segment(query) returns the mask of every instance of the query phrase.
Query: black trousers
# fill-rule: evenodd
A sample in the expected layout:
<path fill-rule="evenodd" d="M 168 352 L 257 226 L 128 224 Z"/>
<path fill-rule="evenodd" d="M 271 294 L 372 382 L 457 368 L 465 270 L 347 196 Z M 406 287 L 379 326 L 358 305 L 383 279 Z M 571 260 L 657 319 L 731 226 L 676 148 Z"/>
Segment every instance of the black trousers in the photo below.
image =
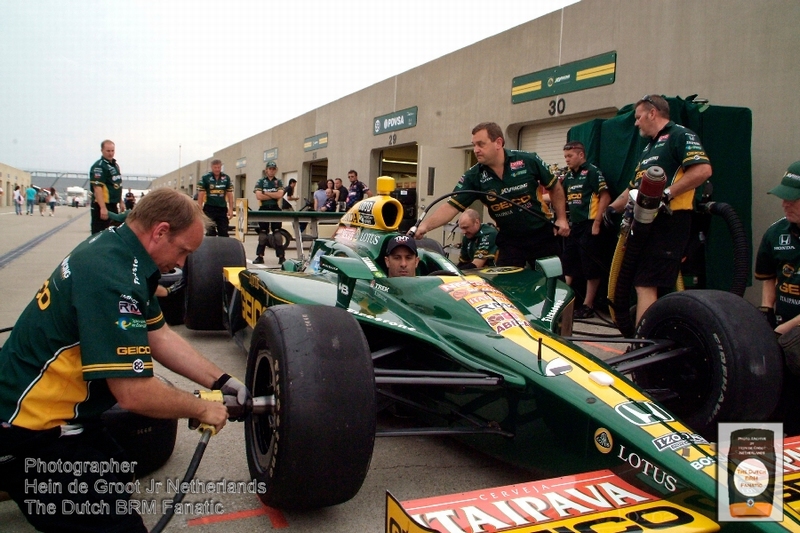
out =
<path fill-rule="evenodd" d="M 124 452 L 100 422 L 85 427 L 82 434 L 61 437 L 60 427 L 45 431 L 35 431 L 14 427 L 0 427 L 0 489 L 9 493 L 27 519 L 37 530 L 45 532 L 126 532 L 147 533 L 141 517 L 137 512 L 128 513 L 126 504 L 134 487 L 135 466 L 127 460 Z M 134 473 L 122 472 L 123 466 L 133 466 Z M 99 492 L 108 488 L 122 489 L 103 494 Z M 101 473 L 104 468 L 113 471 Z"/>
<path fill-rule="evenodd" d="M 91 207 L 91 234 L 99 233 L 112 225 L 116 225 L 116 223 L 110 219 L 102 220 L 100 217 L 100 207 L 96 202 L 92 202 Z M 118 213 L 118 204 L 105 204 L 108 212 Z"/>
<path fill-rule="evenodd" d="M 213 206 L 206 203 L 203 207 L 204 213 L 214 222 L 215 226 L 212 226 L 205 235 L 212 236 L 228 237 L 229 235 L 228 229 L 229 225 L 229 220 L 227 216 L 227 207 Z"/>

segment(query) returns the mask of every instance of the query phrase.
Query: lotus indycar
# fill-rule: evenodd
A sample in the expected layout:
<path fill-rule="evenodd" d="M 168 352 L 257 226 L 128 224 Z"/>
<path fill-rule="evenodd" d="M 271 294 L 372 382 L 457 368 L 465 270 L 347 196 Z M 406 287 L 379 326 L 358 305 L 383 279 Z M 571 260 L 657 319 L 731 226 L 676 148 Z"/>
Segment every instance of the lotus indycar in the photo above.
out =
<path fill-rule="evenodd" d="M 357 493 L 369 468 L 375 436 L 453 435 L 496 456 L 530 468 L 536 479 L 597 471 L 609 472 L 630 495 L 651 494 L 685 510 L 680 527 L 655 515 L 642 515 L 663 530 L 682 531 L 691 522 L 716 525 L 717 455 L 713 442 L 718 421 L 768 420 L 779 402 L 783 363 L 773 332 L 755 308 L 736 295 L 717 291 L 685 291 L 660 298 L 646 313 L 628 352 L 605 362 L 579 347 L 571 336 L 574 293 L 562 281 L 558 258 L 539 260 L 536 269 L 500 268 L 460 271 L 432 242 L 418 241 L 419 268 L 416 277 L 388 277 L 384 259 L 386 243 L 398 233 L 403 207 L 390 195 L 393 179 L 379 178 L 378 195 L 361 201 L 344 214 L 332 239 L 316 239 L 306 260 L 287 260 L 280 269 L 246 268 L 242 245 L 235 240 L 207 238 L 187 262 L 189 298 L 204 304 L 187 307 L 186 325 L 193 329 L 227 329 L 248 352 L 246 383 L 255 396 L 274 397 L 270 413 L 249 418 L 244 425 L 250 475 L 267 485 L 262 500 L 269 506 L 293 509 L 319 508 L 345 502 Z M 376 421 L 379 410 L 403 415 L 412 424 L 383 428 Z M 548 515 L 551 519 L 541 530 L 555 531 L 568 516 Z M 763 530 L 782 530 L 781 524 L 760 521 L 754 525 Z M 800 515 L 786 513 L 792 527 L 800 527 Z M 614 503 L 607 490 L 602 500 Z M 600 502 L 600 495 L 581 494 Z"/>

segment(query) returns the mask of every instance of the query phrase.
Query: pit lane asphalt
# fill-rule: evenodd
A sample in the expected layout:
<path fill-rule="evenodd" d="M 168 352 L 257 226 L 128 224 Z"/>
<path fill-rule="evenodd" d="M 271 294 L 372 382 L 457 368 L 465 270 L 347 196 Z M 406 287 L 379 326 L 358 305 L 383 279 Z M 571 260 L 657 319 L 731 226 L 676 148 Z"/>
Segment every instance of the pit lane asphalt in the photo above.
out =
<path fill-rule="evenodd" d="M 377 438 L 370 470 L 362 488 L 354 499 L 339 506 L 305 513 L 285 512 L 265 508 L 253 493 L 188 494 L 184 502 L 213 502 L 221 513 L 206 515 L 175 515 L 166 531 L 186 530 L 199 533 L 215 531 L 240 532 L 283 530 L 296 533 L 384 532 L 385 490 L 391 491 L 400 501 L 525 482 L 535 478 L 531 473 L 499 462 L 446 437 Z M 89 211 L 85 208 L 57 207 L 55 217 L 39 216 L 37 208 L 33 216 L 16 216 L 12 207 L 0 207 L 0 258 L 15 250 L 20 252 L 0 267 L 0 328 L 10 327 L 41 285 L 66 255 L 80 242 L 89 236 Z M 229 422 L 222 432 L 211 439 L 195 478 L 201 482 L 250 481 L 247 467 L 242 423 Z M 142 491 L 132 495 L 132 499 L 158 502 L 156 514 L 143 514 L 146 526 L 151 529 L 161 516 L 161 500 L 174 497 L 165 488 L 167 479 L 182 479 L 199 439 L 199 433 L 187 429 L 185 421 L 179 421 L 176 449 L 165 466 L 141 480 Z M 242 377 L 245 373 L 246 356 L 224 332 L 196 332 L 177 325 L 175 330 L 206 356 L 230 373 Z M 12 501 L 0 502 L 0 529 L 7 532 L 34 532 Z M 196 385 L 162 368 L 156 371 L 184 390 L 196 390 Z M 245 245 L 248 261 L 255 257 L 256 237 L 247 236 Z M 603 346 L 599 340 L 594 350 L 611 356 L 620 346 Z M 156 495 L 144 491 L 151 481 L 164 483 Z M 273 252 L 267 249 L 266 266 L 278 266 Z M 0 345 L 7 339 L 8 333 L 1 333 Z M 286 257 L 294 257 L 294 249 L 289 250 Z"/>

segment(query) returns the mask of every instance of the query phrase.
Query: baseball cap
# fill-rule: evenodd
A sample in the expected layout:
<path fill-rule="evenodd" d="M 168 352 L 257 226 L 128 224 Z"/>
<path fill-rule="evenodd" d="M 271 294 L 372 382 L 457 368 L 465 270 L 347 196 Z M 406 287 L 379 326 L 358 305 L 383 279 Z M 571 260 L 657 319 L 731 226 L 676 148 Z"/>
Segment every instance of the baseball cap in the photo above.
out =
<path fill-rule="evenodd" d="M 417 248 L 416 243 L 414 238 L 406 235 L 398 235 L 391 239 L 388 243 L 386 249 L 386 255 L 390 255 L 397 247 L 403 246 L 408 248 L 417 256 Z"/>
<path fill-rule="evenodd" d="M 266 168 L 277 168 L 277 165 L 275 161 L 273 160 L 271 160 L 266 164 Z"/>
<path fill-rule="evenodd" d="M 787 171 L 783 177 L 780 184 L 768 192 L 768 194 L 772 194 L 784 200 L 791 201 L 800 199 L 800 161 L 792 163 L 788 168 Z"/>

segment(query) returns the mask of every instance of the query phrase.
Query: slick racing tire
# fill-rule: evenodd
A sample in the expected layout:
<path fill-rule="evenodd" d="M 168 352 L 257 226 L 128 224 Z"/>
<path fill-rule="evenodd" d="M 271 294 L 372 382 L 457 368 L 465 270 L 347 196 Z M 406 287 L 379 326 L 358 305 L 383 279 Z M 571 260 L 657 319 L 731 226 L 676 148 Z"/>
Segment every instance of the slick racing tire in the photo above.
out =
<path fill-rule="evenodd" d="M 666 339 L 674 341 L 678 346 L 692 348 L 690 353 L 669 360 L 645 366 L 634 371 L 633 380 L 645 389 L 671 392 L 662 403 L 691 428 L 708 437 L 716 437 L 716 422 L 765 420 L 775 410 L 780 398 L 783 379 L 783 363 L 781 353 L 773 332 L 758 310 L 742 298 L 728 292 L 708 290 L 693 290 L 672 293 L 656 301 L 645 313 L 637 329 L 637 337 L 651 339 Z"/>
<path fill-rule="evenodd" d="M 178 420 L 174 419 L 157 419 L 133 413 L 122 408 L 116 404 L 101 415 L 101 419 L 116 442 L 126 451 L 128 460 L 136 463 L 134 474 L 139 478 L 156 470 L 165 464 L 172 454 L 176 440 Z M 155 376 L 171 386 L 169 381 L 160 376 Z"/>
<path fill-rule="evenodd" d="M 234 238 L 214 237 L 205 237 L 200 247 L 188 256 L 186 263 L 187 280 L 186 289 L 186 308 L 184 322 L 187 328 L 193 330 L 224 330 L 224 295 L 225 285 L 223 275 L 223 267 L 234 266 L 245 266 L 246 260 L 243 244 Z"/>
<path fill-rule="evenodd" d="M 245 422 L 245 440 L 248 465 L 251 477 L 264 484 L 265 491 L 259 490 L 259 497 L 268 506 L 286 509 L 311 509 L 340 504 L 354 497 L 364 481 L 372 457 L 376 427 L 376 397 L 373 365 L 368 345 L 356 320 L 346 310 L 323 306 L 286 305 L 266 308 L 254 329 L 247 363 L 246 384 L 254 396 L 275 395 L 275 407 L 272 413 L 249 416 Z"/>
<path fill-rule="evenodd" d="M 184 315 L 186 307 L 185 302 L 185 286 L 175 292 L 165 297 L 159 297 L 159 303 L 166 322 L 169 326 L 184 324 Z M 180 280 L 184 274 L 182 269 L 176 268 L 162 275 L 159 281 L 160 286 L 169 287 Z"/>

